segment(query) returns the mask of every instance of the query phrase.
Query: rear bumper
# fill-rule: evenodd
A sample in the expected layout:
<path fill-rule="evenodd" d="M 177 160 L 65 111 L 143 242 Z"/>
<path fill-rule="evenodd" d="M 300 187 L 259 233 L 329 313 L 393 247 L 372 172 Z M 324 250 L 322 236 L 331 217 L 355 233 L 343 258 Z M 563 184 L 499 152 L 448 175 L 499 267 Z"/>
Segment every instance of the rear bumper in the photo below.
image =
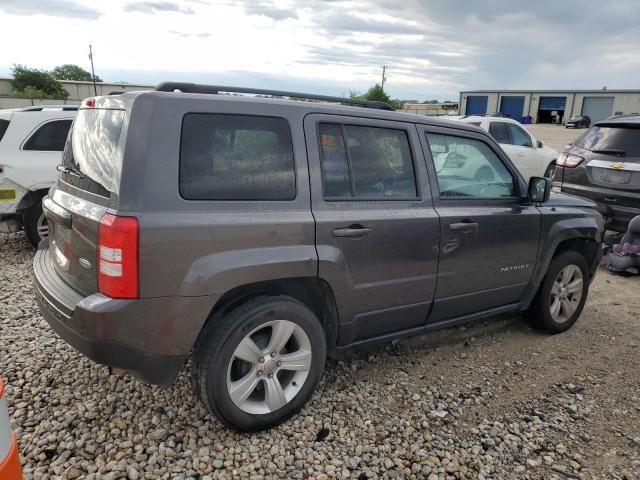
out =
<path fill-rule="evenodd" d="M 172 384 L 189 354 L 212 305 L 210 297 L 168 297 L 128 300 L 110 298 L 98 293 L 84 297 L 64 282 L 54 269 L 49 255 L 48 242 L 42 241 L 34 260 L 34 286 L 37 302 L 43 317 L 55 332 L 74 348 L 94 362 L 129 371 L 147 383 L 158 384 Z M 189 314 L 197 316 L 199 310 L 205 311 L 206 305 L 207 311 L 200 323 Z"/>
<path fill-rule="evenodd" d="M 603 201 L 603 198 L 609 194 L 614 197 L 620 194 L 617 192 L 611 192 L 598 187 L 577 185 L 564 182 L 559 186 L 562 192 L 587 198 L 593 201 L 597 204 L 597 209 L 602 215 L 604 219 L 606 229 L 623 233 L 626 232 L 630 220 L 640 214 L 640 198 L 637 199 L 637 206 L 620 205 Z M 635 202 L 635 198 L 629 197 L 626 202 Z"/>

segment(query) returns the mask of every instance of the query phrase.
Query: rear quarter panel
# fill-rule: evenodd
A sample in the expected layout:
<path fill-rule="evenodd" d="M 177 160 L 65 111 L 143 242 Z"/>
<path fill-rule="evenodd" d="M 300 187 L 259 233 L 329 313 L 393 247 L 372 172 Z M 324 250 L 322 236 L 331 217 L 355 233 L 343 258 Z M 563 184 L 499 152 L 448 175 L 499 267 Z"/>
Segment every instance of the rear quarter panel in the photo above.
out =
<path fill-rule="evenodd" d="M 302 117 L 298 110 L 277 105 L 235 102 L 225 98 L 203 100 L 197 96 L 169 93 L 149 93 L 138 96 L 130 112 L 118 208 L 118 214 L 138 216 L 140 227 L 139 275 L 141 297 L 222 295 L 237 286 L 269 279 L 312 276 L 317 275 L 317 256 L 314 239 L 315 229 L 310 207 L 308 171 Z M 217 113 L 261 115 L 288 119 L 291 128 L 296 172 L 297 196 L 293 201 L 221 201 L 185 200 L 179 193 L 179 167 L 181 124 L 186 113 Z"/>

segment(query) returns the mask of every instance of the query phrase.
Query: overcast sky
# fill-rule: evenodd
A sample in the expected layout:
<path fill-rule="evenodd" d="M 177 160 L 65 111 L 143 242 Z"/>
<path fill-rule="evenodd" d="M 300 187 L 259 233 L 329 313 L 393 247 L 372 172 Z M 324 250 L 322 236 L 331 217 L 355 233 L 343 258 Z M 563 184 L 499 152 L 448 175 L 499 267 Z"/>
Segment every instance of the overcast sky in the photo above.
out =
<path fill-rule="evenodd" d="M 268 1 L 145 0 L 0 0 L 0 76 L 7 76 L 13 63 L 48 69 L 62 63 L 75 63 L 89 70 L 88 44 L 93 43 L 96 73 L 105 80 L 155 84 L 166 79 L 309 91 L 328 94 L 347 94 L 350 90 L 363 91 L 381 79 L 381 65 L 388 65 L 387 91 L 394 97 L 406 99 L 457 99 L 460 89 L 567 88 L 640 88 L 640 3 L 635 0 L 535 0 L 456 0 Z"/>

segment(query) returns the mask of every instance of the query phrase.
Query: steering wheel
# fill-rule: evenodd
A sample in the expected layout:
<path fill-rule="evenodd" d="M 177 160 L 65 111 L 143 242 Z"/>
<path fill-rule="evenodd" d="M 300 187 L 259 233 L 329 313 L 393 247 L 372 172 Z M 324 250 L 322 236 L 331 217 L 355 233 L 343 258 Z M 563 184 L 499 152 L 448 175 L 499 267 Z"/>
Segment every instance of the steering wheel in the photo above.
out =
<path fill-rule="evenodd" d="M 386 169 L 382 168 L 374 171 L 365 178 L 364 184 L 368 186 L 373 186 L 381 183 L 382 187 L 381 191 L 383 192 L 389 187 L 385 183 L 389 178 L 389 170 L 392 174 L 392 183 L 391 187 L 395 189 L 397 179 L 397 175 L 395 171 L 390 168 Z"/>

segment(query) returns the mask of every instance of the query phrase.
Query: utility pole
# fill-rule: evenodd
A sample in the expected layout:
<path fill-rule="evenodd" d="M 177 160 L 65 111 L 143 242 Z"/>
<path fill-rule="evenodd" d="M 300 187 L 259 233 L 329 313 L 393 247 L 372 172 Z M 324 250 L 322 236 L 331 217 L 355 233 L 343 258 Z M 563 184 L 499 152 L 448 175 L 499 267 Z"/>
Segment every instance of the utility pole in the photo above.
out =
<path fill-rule="evenodd" d="M 94 71 L 94 67 L 92 51 L 92 46 L 90 43 L 89 48 L 89 58 L 91 62 L 91 68 L 94 91 L 95 96 L 97 96 L 97 92 L 96 79 Z"/>
<path fill-rule="evenodd" d="M 381 87 L 384 92 L 384 84 L 386 80 L 386 74 L 385 76 L 387 66 L 382 66 L 382 76 Z"/>

